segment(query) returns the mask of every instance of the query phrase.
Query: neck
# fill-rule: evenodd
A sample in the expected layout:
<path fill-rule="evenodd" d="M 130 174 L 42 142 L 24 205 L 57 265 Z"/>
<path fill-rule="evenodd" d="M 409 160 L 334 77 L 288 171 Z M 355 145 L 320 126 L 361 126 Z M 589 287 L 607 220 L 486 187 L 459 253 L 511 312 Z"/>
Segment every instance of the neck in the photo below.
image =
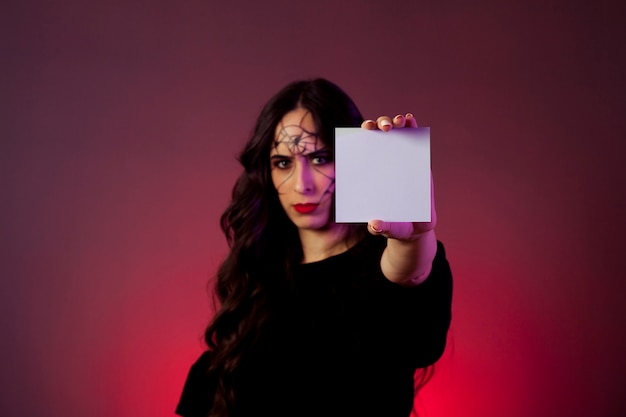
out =
<path fill-rule="evenodd" d="M 299 234 L 303 252 L 303 263 L 309 263 L 323 260 L 329 257 L 339 254 L 348 250 L 355 243 L 346 241 L 348 229 L 347 225 L 343 225 L 334 224 L 334 226 L 324 230 L 312 230 L 300 229 Z"/>

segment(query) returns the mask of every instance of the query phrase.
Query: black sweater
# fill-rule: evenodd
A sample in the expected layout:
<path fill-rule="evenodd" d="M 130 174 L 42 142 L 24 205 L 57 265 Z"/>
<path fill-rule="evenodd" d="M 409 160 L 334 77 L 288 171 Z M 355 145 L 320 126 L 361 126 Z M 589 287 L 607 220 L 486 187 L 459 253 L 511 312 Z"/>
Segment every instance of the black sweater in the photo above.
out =
<path fill-rule="evenodd" d="M 242 365 L 237 383 L 237 408 L 231 417 L 265 416 L 365 416 L 408 417 L 413 407 L 415 370 L 435 363 L 443 353 L 451 317 L 452 279 L 443 246 L 439 241 L 431 275 L 421 284 L 410 289 L 387 281 L 380 268 L 380 259 L 387 239 L 369 236 L 348 251 L 321 261 L 297 266 L 294 272 L 296 286 L 284 313 Z M 178 414 L 185 417 L 206 417 L 210 408 L 212 382 L 205 375 L 212 354 L 207 350 L 191 368 L 177 410 Z"/>

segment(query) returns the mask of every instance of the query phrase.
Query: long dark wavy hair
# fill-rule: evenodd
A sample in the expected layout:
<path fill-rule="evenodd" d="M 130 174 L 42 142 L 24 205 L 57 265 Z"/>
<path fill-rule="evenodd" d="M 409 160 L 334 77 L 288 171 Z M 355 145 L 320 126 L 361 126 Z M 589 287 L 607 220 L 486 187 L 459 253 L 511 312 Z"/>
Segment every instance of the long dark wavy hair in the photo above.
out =
<path fill-rule="evenodd" d="M 291 83 L 275 95 L 261 111 L 252 135 L 238 158 L 244 169 L 234 185 L 231 202 L 221 217 L 221 226 L 230 248 L 229 254 L 217 272 L 215 292 L 220 307 L 205 332 L 205 340 L 211 352 L 212 361 L 208 370 L 209 376 L 215 382 L 210 417 L 232 415 L 237 396 L 234 382 L 243 359 L 259 340 L 268 322 L 276 312 L 276 306 L 281 296 L 285 295 L 291 286 L 293 266 L 301 262 L 303 255 L 297 229 L 288 218 L 279 202 L 278 195 L 271 178 L 270 152 L 275 140 L 275 129 L 285 114 L 299 107 L 310 111 L 321 139 L 331 151 L 334 147 L 334 127 L 358 127 L 364 119 L 351 98 L 336 85 L 323 78 Z M 363 225 L 351 225 L 345 239 L 359 239 L 366 233 Z"/>

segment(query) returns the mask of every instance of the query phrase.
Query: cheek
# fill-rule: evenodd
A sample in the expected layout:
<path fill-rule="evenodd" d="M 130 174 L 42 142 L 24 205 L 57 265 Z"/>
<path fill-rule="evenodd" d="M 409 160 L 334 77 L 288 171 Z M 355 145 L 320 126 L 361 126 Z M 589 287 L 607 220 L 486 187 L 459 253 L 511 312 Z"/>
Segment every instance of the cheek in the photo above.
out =
<path fill-rule="evenodd" d="M 325 190 L 325 193 L 330 193 L 334 192 L 335 186 L 335 172 L 334 165 L 330 166 L 324 167 L 317 169 L 315 174 L 317 186 L 323 190 Z"/>
<path fill-rule="evenodd" d="M 283 189 L 285 184 L 288 182 L 291 175 L 291 171 L 280 170 L 274 169 L 271 174 L 271 177 L 274 187 L 279 194 L 284 191 Z"/>

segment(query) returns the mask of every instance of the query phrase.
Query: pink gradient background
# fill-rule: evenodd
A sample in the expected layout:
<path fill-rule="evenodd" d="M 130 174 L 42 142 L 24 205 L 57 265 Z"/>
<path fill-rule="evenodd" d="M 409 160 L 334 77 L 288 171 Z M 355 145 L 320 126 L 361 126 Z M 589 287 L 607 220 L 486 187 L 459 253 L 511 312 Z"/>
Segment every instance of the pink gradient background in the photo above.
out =
<path fill-rule="evenodd" d="M 4 2 L 0 18 L 2 53 L 0 145 L 1 217 L 0 416 L 69 417 L 137 417 L 172 416 L 188 368 L 202 350 L 201 334 L 211 312 L 205 285 L 227 249 L 217 223 L 239 169 L 234 157 L 246 138 L 260 107 L 271 94 L 293 79 L 322 76 L 337 82 L 354 98 L 366 116 L 413 111 L 422 125 L 430 126 L 439 218 L 438 235 L 446 244 L 456 279 L 453 326 L 449 348 L 418 404 L 424 417 L 626 416 L 625 299 L 626 175 L 624 165 L 624 6 L 618 1 L 439 2 L 327 1 L 310 2 L 104 1 L 14 1 Z"/>

